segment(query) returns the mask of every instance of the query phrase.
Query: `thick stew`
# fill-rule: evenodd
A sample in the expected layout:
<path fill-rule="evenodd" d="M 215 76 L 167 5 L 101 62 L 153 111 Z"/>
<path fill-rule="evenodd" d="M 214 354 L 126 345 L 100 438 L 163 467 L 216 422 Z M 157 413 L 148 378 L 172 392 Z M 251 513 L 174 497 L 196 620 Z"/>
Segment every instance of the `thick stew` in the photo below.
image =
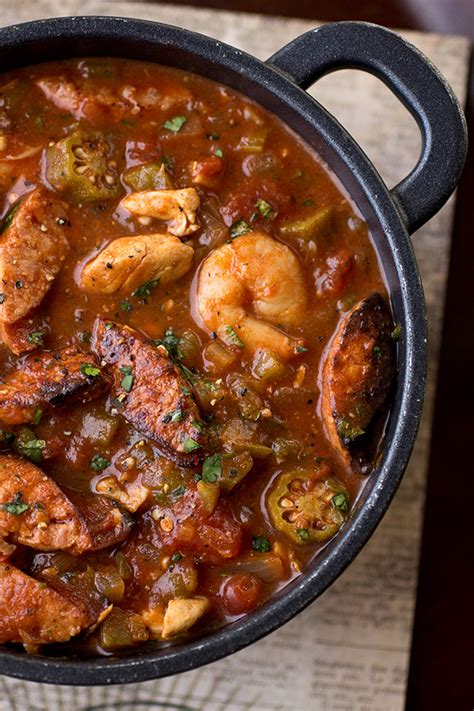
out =
<path fill-rule="evenodd" d="M 377 259 L 364 221 L 320 159 L 275 117 L 235 91 L 195 75 L 150 64 L 102 58 L 44 64 L 3 74 L 0 83 L 0 181 L 2 213 L 0 252 L 0 643 L 23 644 L 26 650 L 80 654 L 115 653 L 141 643 L 155 644 L 203 633 L 258 608 L 280 587 L 303 571 L 310 560 L 347 522 L 353 505 L 376 460 L 394 377 L 397 333 Z"/>

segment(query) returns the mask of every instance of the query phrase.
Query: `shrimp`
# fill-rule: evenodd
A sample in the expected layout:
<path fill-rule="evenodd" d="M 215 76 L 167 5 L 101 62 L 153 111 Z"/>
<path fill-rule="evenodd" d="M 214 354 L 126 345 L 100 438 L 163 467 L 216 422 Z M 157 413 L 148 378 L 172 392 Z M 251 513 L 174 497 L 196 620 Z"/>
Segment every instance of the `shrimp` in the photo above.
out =
<path fill-rule="evenodd" d="M 200 203 L 199 195 L 194 188 L 186 188 L 177 190 L 157 190 L 143 191 L 130 194 L 123 198 L 120 205 L 134 215 L 156 218 L 168 222 L 168 232 L 179 237 L 191 234 L 200 228 L 196 220 L 196 211 L 199 207 Z"/>
<path fill-rule="evenodd" d="M 228 244 L 224 244 L 212 252 L 202 264 L 198 279 L 196 299 L 197 311 L 204 325 L 210 330 L 216 332 L 223 341 L 231 344 L 240 341 L 252 351 L 262 348 L 269 348 L 286 361 L 296 355 L 304 342 L 283 332 L 278 326 L 285 329 L 300 326 L 304 321 L 307 300 L 302 269 L 296 256 L 289 247 L 264 233 L 255 231 L 240 237 Z M 247 307 L 251 303 L 255 315 L 247 314 Z"/>

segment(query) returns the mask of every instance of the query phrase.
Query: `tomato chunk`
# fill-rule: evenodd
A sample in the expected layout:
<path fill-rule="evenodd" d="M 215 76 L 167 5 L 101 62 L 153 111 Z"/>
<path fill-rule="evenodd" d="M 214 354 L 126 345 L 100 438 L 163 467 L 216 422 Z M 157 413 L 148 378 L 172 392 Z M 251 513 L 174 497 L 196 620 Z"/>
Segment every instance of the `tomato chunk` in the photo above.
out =
<path fill-rule="evenodd" d="M 230 614 L 234 615 L 247 613 L 257 607 L 261 600 L 263 587 L 262 583 L 256 576 L 248 574 L 236 574 L 228 577 L 222 585 L 219 593 L 223 601 L 225 607 Z"/>
<path fill-rule="evenodd" d="M 189 553 L 203 562 L 217 563 L 225 559 L 233 558 L 239 554 L 242 540 L 242 526 L 234 519 L 229 505 L 222 494 L 214 510 L 210 515 L 206 512 L 194 482 L 188 484 L 186 492 L 171 506 L 156 506 L 144 515 L 139 536 L 140 540 L 151 540 L 154 548 L 163 554 L 170 555 L 176 552 Z"/>
<path fill-rule="evenodd" d="M 259 178 L 248 178 L 245 182 L 239 189 L 234 191 L 226 203 L 220 209 L 221 214 L 229 228 L 232 224 L 241 219 L 252 222 L 258 218 L 260 222 L 265 221 L 258 208 L 259 201 L 265 201 L 269 207 L 269 218 L 274 216 L 288 207 L 291 199 L 288 190 L 288 186 L 284 187 L 281 183 L 271 180 L 263 180 Z"/>

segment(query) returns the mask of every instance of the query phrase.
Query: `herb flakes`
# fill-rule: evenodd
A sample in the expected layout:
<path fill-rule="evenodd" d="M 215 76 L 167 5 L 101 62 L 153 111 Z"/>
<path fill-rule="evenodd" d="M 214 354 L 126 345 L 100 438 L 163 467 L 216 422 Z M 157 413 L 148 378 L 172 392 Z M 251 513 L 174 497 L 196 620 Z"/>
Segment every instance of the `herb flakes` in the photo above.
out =
<path fill-rule="evenodd" d="M 245 344 L 239 337 L 231 325 L 225 325 L 224 330 L 228 343 L 242 349 L 245 348 Z"/>
<path fill-rule="evenodd" d="M 243 219 L 240 219 L 231 225 L 230 230 L 230 237 L 233 239 L 251 232 L 252 230 L 251 226 Z"/>
<path fill-rule="evenodd" d="M 220 478 L 222 474 L 222 454 L 215 454 L 205 459 L 202 469 L 202 481 L 209 483 L 216 483 Z"/>
<path fill-rule="evenodd" d="M 81 374 L 87 377 L 96 377 L 100 376 L 101 372 L 100 368 L 91 363 L 81 363 L 80 370 Z"/>
<path fill-rule="evenodd" d="M 121 382 L 121 386 L 123 390 L 128 393 L 132 390 L 134 382 L 134 375 L 131 366 L 121 366 L 120 371 L 124 377 L 122 378 Z"/>
<path fill-rule="evenodd" d="M 186 117 L 182 115 L 177 115 L 166 121 L 163 125 L 163 127 L 170 131 L 174 133 L 178 133 L 187 121 Z"/>
<path fill-rule="evenodd" d="M 185 453 L 189 453 L 195 450 L 200 448 L 200 444 L 190 437 L 188 437 L 184 440 L 183 445 L 183 449 Z"/>
<path fill-rule="evenodd" d="M 30 506 L 23 499 L 23 495 L 21 491 L 16 493 L 16 494 L 12 500 L 3 504 L 2 509 L 6 512 L 12 515 L 17 516 L 22 514 L 29 510 Z"/>
<path fill-rule="evenodd" d="M 262 535 L 253 536 L 252 541 L 252 549 L 257 552 L 266 553 L 270 551 L 272 547 L 270 542 L 268 538 Z"/>
<path fill-rule="evenodd" d="M 332 501 L 334 508 L 343 513 L 346 513 L 349 509 L 349 505 L 347 497 L 344 492 L 339 492 L 332 497 Z"/>
<path fill-rule="evenodd" d="M 90 460 L 90 467 L 93 471 L 97 471 L 99 472 L 105 469 L 110 465 L 110 461 L 104 457 L 96 453 Z"/>
<path fill-rule="evenodd" d="M 275 213 L 271 206 L 267 201 L 263 199 L 256 200 L 255 206 L 262 216 L 267 220 L 271 220 L 275 217 Z"/>
<path fill-rule="evenodd" d="M 140 299 L 145 303 L 146 303 L 153 290 L 158 286 L 160 279 L 159 278 L 151 280 L 146 282 L 137 288 L 131 295 Z"/>

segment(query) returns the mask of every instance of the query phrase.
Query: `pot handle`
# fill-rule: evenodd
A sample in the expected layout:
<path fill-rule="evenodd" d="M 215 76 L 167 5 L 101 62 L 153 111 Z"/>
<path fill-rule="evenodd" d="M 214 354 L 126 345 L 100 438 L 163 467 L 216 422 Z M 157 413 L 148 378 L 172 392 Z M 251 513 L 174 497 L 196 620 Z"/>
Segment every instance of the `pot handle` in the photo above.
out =
<path fill-rule="evenodd" d="M 326 74 L 338 69 L 353 68 L 365 70 L 381 79 L 402 102 L 418 123 L 423 139 L 422 151 L 415 168 L 390 193 L 398 206 L 407 230 L 411 234 L 435 214 L 455 189 L 465 161 L 467 150 L 467 132 L 464 114 L 452 90 L 435 66 L 417 49 L 395 33 L 380 26 L 362 22 L 340 22 L 321 26 L 298 37 L 274 54 L 267 62 L 289 77 L 293 82 L 305 89 Z"/>

